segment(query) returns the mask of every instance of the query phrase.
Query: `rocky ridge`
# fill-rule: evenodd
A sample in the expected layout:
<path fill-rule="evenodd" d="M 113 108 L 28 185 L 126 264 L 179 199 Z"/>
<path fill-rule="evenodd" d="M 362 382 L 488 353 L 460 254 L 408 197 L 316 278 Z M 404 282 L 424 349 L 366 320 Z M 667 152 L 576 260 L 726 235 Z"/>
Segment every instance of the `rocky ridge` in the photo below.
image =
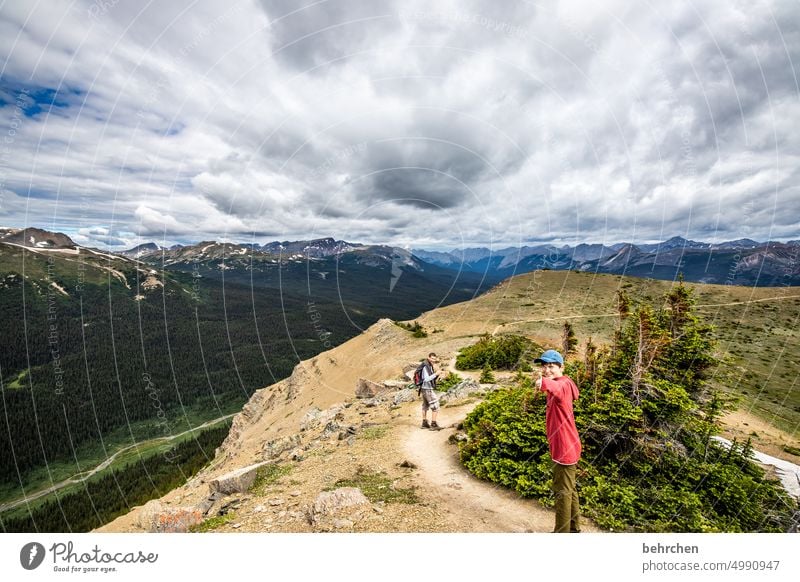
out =
<path fill-rule="evenodd" d="M 400 436 L 407 430 L 418 430 L 419 406 L 416 393 L 406 375 L 429 348 L 449 358 L 464 341 L 447 339 L 422 345 L 404 330 L 385 318 L 345 344 L 299 364 L 289 378 L 256 392 L 233 421 L 231 430 L 208 467 L 181 487 L 104 526 L 97 531 L 186 531 L 210 520 L 221 520 L 220 531 L 473 531 L 463 517 L 452 515 L 426 491 L 413 463 L 407 461 Z M 467 379 L 442 396 L 443 405 L 452 409 L 473 405 L 480 394 L 493 387 Z M 363 494 L 376 484 L 386 490 L 368 499 Z"/>

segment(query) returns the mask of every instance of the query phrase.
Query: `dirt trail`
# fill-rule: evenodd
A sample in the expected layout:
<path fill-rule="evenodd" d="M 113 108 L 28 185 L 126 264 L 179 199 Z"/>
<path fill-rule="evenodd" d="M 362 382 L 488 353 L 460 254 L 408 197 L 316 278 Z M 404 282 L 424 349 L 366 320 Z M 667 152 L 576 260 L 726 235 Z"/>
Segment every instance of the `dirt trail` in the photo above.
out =
<path fill-rule="evenodd" d="M 551 532 L 554 525 L 554 513 L 533 500 L 522 499 L 512 491 L 473 477 L 458 463 L 456 446 L 447 442 L 454 430 L 453 426 L 462 420 L 475 404 L 460 407 L 440 409 L 439 424 L 446 428 L 438 432 L 421 429 L 416 425 L 408 429 L 402 436 L 407 459 L 418 466 L 418 479 L 427 483 L 438 504 L 447 508 L 446 511 L 472 523 L 472 532 Z M 599 531 L 594 527 L 587 524 L 583 531 Z"/>

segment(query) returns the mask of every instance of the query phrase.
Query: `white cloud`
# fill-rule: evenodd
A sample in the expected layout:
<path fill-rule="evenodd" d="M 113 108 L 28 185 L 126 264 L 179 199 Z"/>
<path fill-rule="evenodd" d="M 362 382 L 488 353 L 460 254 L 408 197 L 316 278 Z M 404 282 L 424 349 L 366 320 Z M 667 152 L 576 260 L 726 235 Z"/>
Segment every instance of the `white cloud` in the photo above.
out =
<path fill-rule="evenodd" d="M 739 238 L 741 205 L 758 200 L 772 201 L 773 212 L 753 213 L 747 224 L 751 238 L 797 238 L 792 229 L 800 220 L 796 185 L 800 149 L 794 121 L 800 119 L 796 60 L 800 52 L 798 6 L 766 1 L 743 9 L 720 0 L 647 5 L 622 2 L 492 3 L 486 1 L 410 2 L 338 0 L 303 6 L 281 0 L 239 1 L 229 6 L 187 0 L 156 7 L 127 2 L 11 3 L 0 18 L 0 51 L 3 57 L 0 120 L 12 120 L 15 95 L 24 87 L 43 110 L 20 120 L 0 162 L 4 222 L 19 224 L 53 224 L 77 236 L 119 242 L 153 235 L 170 241 L 243 236 L 291 238 L 312 235 L 391 243 L 426 241 L 440 247 L 534 240 L 612 241 L 696 233 L 697 238 Z M 59 98 L 50 110 L 42 101 L 57 89 Z"/>

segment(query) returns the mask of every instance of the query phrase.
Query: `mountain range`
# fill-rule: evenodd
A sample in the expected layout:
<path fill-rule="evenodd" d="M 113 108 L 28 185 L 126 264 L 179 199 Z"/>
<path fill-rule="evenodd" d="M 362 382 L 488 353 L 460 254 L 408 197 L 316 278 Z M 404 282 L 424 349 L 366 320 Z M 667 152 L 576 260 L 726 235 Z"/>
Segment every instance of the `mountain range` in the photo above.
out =
<path fill-rule="evenodd" d="M 222 279 L 224 273 L 243 282 L 258 283 L 274 288 L 287 285 L 295 287 L 312 281 L 338 279 L 347 265 L 382 269 L 387 272 L 380 277 L 387 288 L 393 290 L 399 276 L 409 271 L 444 282 L 454 275 L 446 271 L 457 271 L 461 280 L 471 285 L 491 284 L 514 275 L 541 269 L 581 271 L 625 275 L 673 281 L 680 276 L 691 282 L 756 286 L 783 286 L 800 284 L 800 240 L 761 242 L 745 238 L 717 243 L 700 242 L 676 236 L 658 243 L 636 244 L 624 242 L 612 244 L 544 245 L 508 247 L 497 250 L 484 247 L 439 251 L 420 249 L 409 250 L 383 245 L 369 245 L 338 240 L 331 237 L 297 241 L 274 241 L 263 244 L 208 241 L 165 248 L 153 242 L 144 243 L 127 250 L 109 252 L 170 270 L 190 272 Z M 67 235 L 35 228 L 21 229 L 0 229 L 0 241 L 32 248 L 77 248 Z M 290 267 L 289 276 L 278 283 L 274 280 L 278 265 Z"/>
<path fill-rule="evenodd" d="M 740 239 L 718 243 L 699 242 L 676 236 L 662 242 L 650 244 L 617 243 L 613 244 L 544 245 L 511 247 L 495 250 L 481 247 L 448 251 L 410 250 L 378 245 L 365 245 L 327 238 L 304 241 L 271 242 L 263 245 L 220 243 L 206 241 L 193 245 L 163 249 L 152 243 L 123 252 L 129 256 L 133 253 L 140 259 L 154 264 L 159 260 L 168 268 L 176 265 L 225 259 L 224 264 L 215 264 L 215 270 L 226 270 L 237 267 L 259 271 L 278 263 L 304 262 L 318 276 L 325 278 L 318 267 L 329 266 L 326 260 L 344 264 L 351 260 L 376 267 L 382 265 L 402 265 L 419 272 L 432 270 L 436 267 L 479 275 L 489 282 L 496 282 L 515 275 L 541 269 L 578 271 L 625 275 L 673 281 L 682 275 L 685 280 L 694 282 L 754 286 L 783 286 L 800 284 L 800 240 L 759 242 L 749 239 Z"/>
<path fill-rule="evenodd" d="M 783 286 L 800 284 L 800 241 L 776 242 L 759 242 L 748 239 L 741 239 L 719 243 L 696 242 L 678 236 L 659 243 L 647 244 L 618 243 L 613 245 L 587 244 L 557 246 L 549 245 L 510 247 L 497 250 L 474 248 L 444 252 L 415 249 L 411 252 L 419 258 L 444 267 L 481 273 L 501 279 L 538 269 L 569 270 L 625 275 L 674 281 L 681 275 L 688 281 L 704 283 L 727 284 L 751 286 Z"/>

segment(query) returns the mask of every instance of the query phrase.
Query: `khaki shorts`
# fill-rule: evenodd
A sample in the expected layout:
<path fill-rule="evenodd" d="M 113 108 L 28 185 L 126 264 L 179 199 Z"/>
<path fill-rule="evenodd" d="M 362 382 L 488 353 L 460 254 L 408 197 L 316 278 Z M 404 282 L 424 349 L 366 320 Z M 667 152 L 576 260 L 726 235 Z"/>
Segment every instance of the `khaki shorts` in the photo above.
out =
<path fill-rule="evenodd" d="M 431 411 L 439 411 L 439 399 L 432 389 L 421 389 L 422 403 L 422 408 L 423 412 L 427 412 L 430 408 Z"/>

